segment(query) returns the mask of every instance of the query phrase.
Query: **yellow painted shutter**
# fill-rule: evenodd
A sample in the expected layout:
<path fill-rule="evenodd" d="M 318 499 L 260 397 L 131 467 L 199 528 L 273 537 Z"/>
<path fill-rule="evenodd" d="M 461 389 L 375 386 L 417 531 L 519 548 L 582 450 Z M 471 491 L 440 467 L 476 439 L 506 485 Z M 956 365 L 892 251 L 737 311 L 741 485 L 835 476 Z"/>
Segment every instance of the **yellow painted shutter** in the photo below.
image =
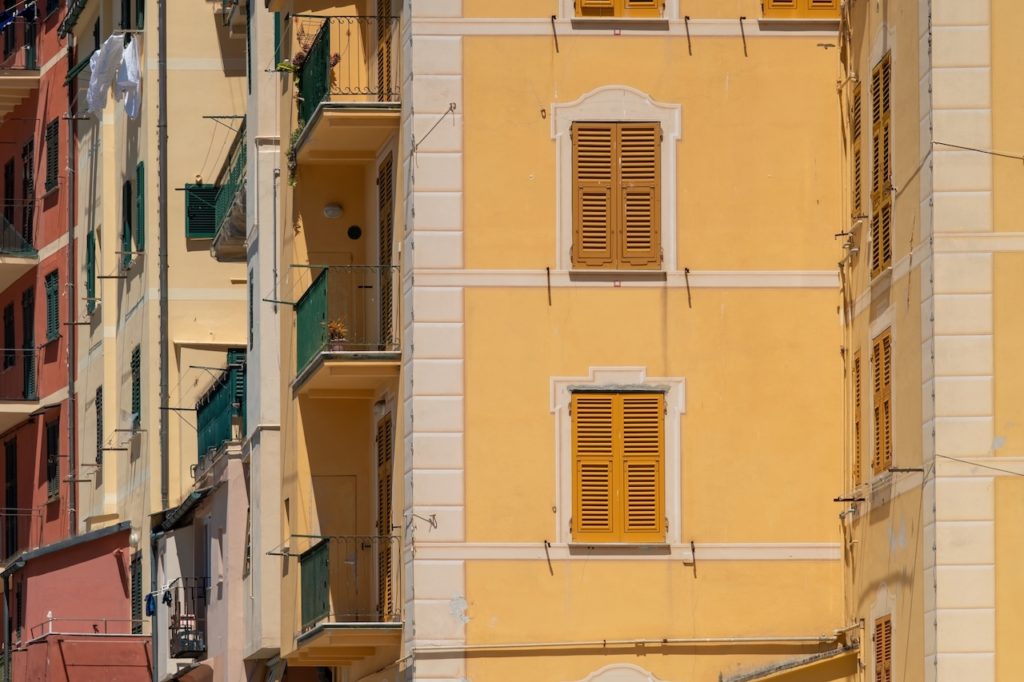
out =
<path fill-rule="evenodd" d="M 862 401 L 861 397 L 862 383 L 861 355 L 859 351 L 854 354 L 853 367 L 854 415 L 854 432 L 853 481 L 854 486 L 860 485 L 862 481 Z"/>
<path fill-rule="evenodd" d="M 812 19 L 816 18 L 827 19 L 838 18 L 839 5 L 838 0 L 761 0 L 765 18 L 779 18 Z"/>
<path fill-rule="evenodd" d="M 882 472 L 882 454 L 884 446 L 884 422 L 882 410 L 883 396 L 882 390 L 884 383 L 882 375 L 882 360 L 881 341 L 878 337 L 873 343 L 872 356 L 873 420 L 873 436 L 872 469 L 875 474 Z"/>
<path fill-rule="evenodd" d="M 862 91 L 861 84 L 857 83 L 853 91 L 850 116 L 852 159 L 852 192 L 853 214 L 859 216 L 863 212 L 862 189 L 863 182 L 862 177 L 863 168 L 862 153 Z"/>
<path fill-rule="evenodd" d="M 839 7 L 839 0 L 809 0 L 808 9 L 812 11 L 836 11 Z"/>
<path fill-rule="evenodd" d="M 875 682 L 892 682 L 892 624 L 890 615 L 875 620 L 874 635 L 874 676 Z"/>
<path fill-rule="evenodd" d="M 664 435 L 663 431 L 664 395 L 659 394 L 623 394 L 617 397 L 621 407 L 623 511 L 623 541 L 659 542 L 664 540 L 663 482 L 664 478 L 663 447 Z"/>
<path fill-rule="evenodd" d="M 617 230 L 615 204 L 615 160 L 617 152 L 617 132 L 615 123 L 575 123 L 572 128 L 574 189 L 572 261 L 575 267 L 606 268 L 615 265 L 613 236 Z"/>
<path fill-rule="evenodd" d="M 582 16 L 615 16 L 615 8 L 617 3 L 613 0 L 576 0 L 577 15 Z"/>
<path fill-rule="evenodd" d="M 621 14 L 626 17 L 637 18 L 645 17 L 652 18 L 656 18 L 661 16 L 661 5 L 663 0 L 619 0 L 622 4 Z"/>
<path fill-rule="evenodd" d="M 620 266 L 635 268 L 656 268 L 660 266 L 661 256 L 660 215 L 660 159 L 661 131 L 659 123 L 623 123 L 618 126 L 620 201 L 621 216 L 619 221 L 618 252 Z"/>
<path fill-rule="evenodd" d="M 397 23 L 392 20 L 391 0 L 377 0 L 377 93 L 378 101 L 385 102 L 394 100 L 397 89 L 393 73 L 394 69 L 393 58 L 394 28 Z"/>
<path fill-rule="evenodd" d="M 392 506 L 393 452 L 394 443 L 392 418 L 390 412 L 378 421 L 376 438 L 377 452 L 377 518 L 378 606 L 382 622 L 390 621 L 395 615 L 395 609 L 392 550 L 391 540 L 393 511 Z"/>
<path fill-rule="evenodd" d="M 892 264 L 892 229 L 891 190 L 892 166 L 891 141 L 891 56 L 888 52 L 874 68 L 872 74 L 872 179 L 871 183 L 872 199 L 872 277 Z"/>
<path fill-rule="evenodd" d="M 615 451 L 613 424 L 614 420 L 614 396 L 609 394 L 573 394 L 572 407 L 574 471 L 573 539 L 581 541 L 609 542 L 614 540 L 615 531 L 613 521 L 613 478 Z"/>
<path fill-rule="evenodd" d="M 892 373 L 892 354 L 891 333 L 887 330 L 881 338 L 883 395 L 884 447 L 882 457 L 882 468 L 887 469 L 892 466 L 893 446 L 892 403 L 892 389 L 891 385 Z"/>

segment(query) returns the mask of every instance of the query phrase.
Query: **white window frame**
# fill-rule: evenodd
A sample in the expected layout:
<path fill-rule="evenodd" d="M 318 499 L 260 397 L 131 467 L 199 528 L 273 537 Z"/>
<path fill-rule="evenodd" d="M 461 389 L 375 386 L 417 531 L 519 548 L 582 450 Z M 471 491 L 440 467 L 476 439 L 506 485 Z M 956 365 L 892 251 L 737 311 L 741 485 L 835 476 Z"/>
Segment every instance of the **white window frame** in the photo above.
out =
<path fill-rule="evenodd" d="M 570 410 L 573 389 L 577 387 L 612 392 L 643 387 L 663 391 L 665 395 L 664 436 L 664 511 L 667 522 L 665 544 L 674 545 L 681 544 L 681 417 L 685 412 L 685 379 L 681 377 L 664 378 L 648 377 L 644 367 L 591 367 L 587 377 L 551 377 L 550 411 L 555 418 L 556 543 L 592 545 L 600 544 L 574 540 L 570 528 L 573 507 L 572 440 L 572 424 Z"/>
<path fill-rule="evenodd" d="M 576 121 L 605 122 L 660 122 L 663 136 L 661 152 L 661 242 L 663 261 L 660 269 L 645 272 L 672 272 L 677 270 L 676 257 L 676 199 L 677 187 L 676 164 L 677 144 L 681 138 L 682 105 L 657 102 L 645 93 L 626 85 L 611 85 L 596 89 L 571 102 L 551 104 L 551 134 L 556 144 L 556 227 L 557 231 L 555 260 L 557 271 L 574 271 L 571 258 L 573 239 L 573 170 L 571 128 Z"/>

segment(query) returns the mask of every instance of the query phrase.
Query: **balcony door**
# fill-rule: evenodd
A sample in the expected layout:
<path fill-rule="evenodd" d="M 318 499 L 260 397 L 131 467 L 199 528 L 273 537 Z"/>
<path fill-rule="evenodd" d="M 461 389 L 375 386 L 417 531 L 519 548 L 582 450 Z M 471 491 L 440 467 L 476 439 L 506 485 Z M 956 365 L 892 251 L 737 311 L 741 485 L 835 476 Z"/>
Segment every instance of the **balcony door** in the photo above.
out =
<path fill-rule="evenodd" d="M 390 153 L 379 167 L 377 182 L 378 191 L 379 249 L 378 255 L 379 263 L 380 349 L 387 351 L 397 350 L 394 335 L 393 304 L 394 285 L 395 279 L 392 266 L 395 202 L 393 158 Z"/>
<path fill-rule="evenodd" d="M 377 555 L 378 587 L 377 602 L 380 622 L 389 622 L 396 618 L 393 572 L 393 550 L 391 537 L 393 529 L 392 488 L 394 440 L 392 416 L 388 412 L 377 423 L 376 445 L 377 483 L 377 531 L 379 547 Z"/>

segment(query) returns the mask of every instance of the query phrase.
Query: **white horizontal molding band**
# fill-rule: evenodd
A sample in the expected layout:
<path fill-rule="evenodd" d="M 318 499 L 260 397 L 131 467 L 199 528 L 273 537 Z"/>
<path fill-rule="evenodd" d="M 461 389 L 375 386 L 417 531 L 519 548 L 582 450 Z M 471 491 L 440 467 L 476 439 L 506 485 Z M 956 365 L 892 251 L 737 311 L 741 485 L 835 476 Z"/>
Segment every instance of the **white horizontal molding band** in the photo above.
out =
<path fill-rule="evenodd" d="M 829 270 L 729 271 L 691 271 L 688 276 L 678 271 L 666 273 L 663 279 L 653 273 L 621 273 L 622 279 L 617 281 L 613 272 L 594 271 L 574 274 L 564 270 L 550 272 L 550 287 L 567 288 L 601 288 L 620 287 L 643 288 L 783 288 L 836 289 L 839 285 L 838 272 Z M 459 269 L 416 269 L 413 273 L 415 287 L 547 287 L 549 274 L 544 270 Z"/>
<path fill-rule="evenodd" d="M 990 232 L 986 233 L 941 233 L 933 235 L 935 252 L 950 252 L 954 253 L 973 252 L 989 253 L 994 252 L 1015 252 L 1024 251 L 1024 232 Z"/>
<path fill-rule="evenodd" d="M 430 542 L 417 538 L 415 542 L 415 556 L 417 560 L 514 560 L 545 561 L 549 558 L 553 561 L 579 560 L 586 561 L 680 561 L 693 562 L 695 553 L 696 561 L 835 561 L 841 558 L 840 543 L 697 543 L 693 554 L 689 543 L 662 546 L 634 546 L 570 545 L 566 543 L 554 543 L 545 548 L 544 543 L 470 543 Z"/>
<path fill-rule="evenodd" d="M 552 36 L 552 23 L 550 18 L 526 19 L 482 18 L 414 18 L 411 23 L 413 36 Z M 821 23 L 801 25 L 801 30 L 791 30 L 796 22 L 762 22 L 756 18 L 749 18 L 743 22 L 742 33 L 739 17 L 731 20 L 703 20 L 691 19 L 688 23 L 689 37 L 755 37 L 794 38 L 836 37 L 838 23 Z M 563 19 L 554 21 L 554 29 L 560 37 L 593 35 L 606 37 L 615 31 L 622 35 L 637 35 L 653 37 L 668 35 L 687 37 L 687 24 L 686 20 L 647 20 L 639 22 L 636 29 L 628 29 L 628 20 L 608 21 L 605 27 L 600 20 L 576 20 Z"/>
<path fill-rule="evenodd" d="M 910 253 L 894 263 L 891 267 L 891 275 L 890 282 L 894 283 L 906 277 L 913 271 L 922 267 L 931 256 L 931 245 L 925 241 L 916 245 Z M 853 317 L 857 317 L 870 307 L 872 299 L 872 289 L 869 285 L 861 293 L 854 302 L 853 309 Z M 864 254 L 865 259 L 870 259 L 870 254 Z M 869 262 L 865 260 L 864 267 L 868 266 Z"/>

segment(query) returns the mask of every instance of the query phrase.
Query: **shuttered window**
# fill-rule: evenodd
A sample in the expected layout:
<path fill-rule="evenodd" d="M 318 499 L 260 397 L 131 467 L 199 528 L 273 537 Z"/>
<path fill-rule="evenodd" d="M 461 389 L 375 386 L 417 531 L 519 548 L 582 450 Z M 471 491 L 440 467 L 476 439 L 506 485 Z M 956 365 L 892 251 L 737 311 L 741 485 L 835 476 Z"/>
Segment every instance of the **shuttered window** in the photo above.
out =
<path fill-rule="evenodd" d="M 572 395 L 573 485 L 572 535 L 576 542 L 661 542 L 665 540 L 664 487 L 664 395 L 660 393 L 579 393 Z"/>
<path fill-rule="evenodd" d="M 46 424 L 46 444 L 47 488 L 48 498 L 52 499 L 59 495 L 59 437 L 60 433 L 59 424 L 59 420 L 55 420 Z"/>
<path fill-rule="evenodd" d="M 54 119 L 47 124 L 45 131 L 46 161 L 46 173 L 44 190 L 49 191 L 57 187 L 59 171 L 58 169 L 59 161 L 59 119 Z"/>
<path fill-rule="evenodd" d="M 872 71 L 872 169 L 871 192 L 872 207 L 871 234 L 872 277 L 892 265 L 892 211 L 891 188 L 892 167 L 891 152 L 891 53 L 887 53 Z"/>
<path fill-rule="evenodd" d="M 26 242 L 31 245 L 33 240 L 34 206 L 35 199 L 34 180 L 34 141 L 30 139 L 22 148 L 22 192 L 21 196 L 23 201 L 22 212 L 22 224 L 21 233 Z"/>
<path fill-rule="evenodd" d="M 394 441 L 393 432 L 393 421 L 389 412 L 377 424 L 376 444 L 377 448 L 377 529 L 379 546 L 378 551 L 378 610 L 382 622 L 391 621 L 395 615 L 395 604 L 392 547 L 390 538 L 393 524 L 392 491 Z"/>
<path fill-rule="evenodd" d="M 126 180 L 122 186 L 122 191 L 121 216 L 122 222 L 121 245 L 121 262 L 122 268 L 127 269 L 131 265 L 133 256 L 132 249 L 132 218 L 133 208 L 132 185 L 130 180 Z"/>
<path fill-rule="evenodd" d="M 764 18 L 797 19 L 837 19 L 839 15 L 840 4 L 839 0 L 762 0 L 763 14 Z"/>
<path fill-rule="evenodd" d="M 103 391 L 102 386 L 96 389 L 94 402 L 96 434 L 96 448 L 95 461 L 97 465 L 102 464 L 103 454 L 104 432 L 103 407 Z"/>
<path fill-rule="evenodd" d="M 861 395 L 862 389 L 862 374 L 861 355 L 859 351 L 854 354 L 852 376 L 854 396 L 853 400 L 854 408 L 854 423 L 852 476 L 854 487 L 862 483 L 862 401 Z"/>
<path fill-rule="evenodd" d="M 16 361 L 15 336 L 14 303 L 5 306 L 3 313 L 4 337 L 4 344 L 3 367 L 5 369 L 14 366 Z"/>
<path fill-rule="evenodd" d="M 591 17 L 656 18 L 661 16 L 662 0 L 575 0 L 576 15 L 582 17 Z"/>
<path fill-rule="evenodd" d="M 59 287 L 58 272 L 55 270 L 46 275 L 44 282 L 45 293 L 46 297 L 46 338 L 48 342 L 58 339 L 60 335 L 59 320 Z"/>
<path fill-rule="evenodd" d="M 207 185 L 185 184 L 185 217 L 186 237 L 196 239 L 212 239 L 216 233 L 215 214 L 215 204 L 219 187 L 215 185 Z"/>
<path fill-rule="evenodd" d="M 874 632 L 874 682 L 892 682 L 892 627 L 891 616 L 885 616 L 875 621 Z"/>
<path fill-rule="evenodd" d="M 891 467 L 893 446 L 892 437 L 892 409 L 891 390 L 892 368 L 892 343 L 890 330 L 887 330 L 873 340 L 872 361 L 873 391 L 874 441 L 872 464 L 873 472 L 877 474 Z"/>
<path fill-rule="evenodd" d="M 135 250 L 142 253 L 145 249 L 145 177 L 144 164 L 140 161 L 136 166 L 135 201 Z M 139 0 L 141 6 L 142 0 Z"/>
<path fill-rule="evenodd" d="M 133 552 L 130 562 L 131 600 L 131 630 L 132 634 L 142 634 L 143 628 L 143 588 L 142 559 L 141 552 Z"/>
<path fill-rule="evenodd" d="M 862 129 L 863 125 L 862 112 L 862 91 L 861 84 L 857 83 L 854 88 L 851 104 L 850 118 L 851 140 L 851 156 L 852 170 L 851 174 L 852 194 L 852 211 L 854 216 L 861 216 L 863 212 L 863 186 Z"/>
<path fill-rule="evenodd" d="M 662 133 L 659 123 L 629 123 L 579 122 L 572 125 L 573 157 L 573 267 L 583 269 L 657 269 L 661 266 L 660 199 L 660 157 Z"/>
<path fill-rule="evenodd" d="M 86 310 L 90 314 L 95 311 L 97 298 L 96 293 L 96 253 L 95 230 L 89 230 L 86 235 L 86 251 L 85 262 L 86 278 L 85 282 L 86 290 Z"/>
<path fill-rule="evenodd" d="M 131 407 L 133 419 L 133 428 L 138 428 L 141 423 L 141 347 L 136 345 L 132 352 L 130 364 L 131 376 Z"/>
<path fill-rule="evenodd" d="M 394 234 L 394 206 L 395 200 L 393 162 L 390 154 L 379 168 L 377 181 L 378 197 L 378 220 L 380 280 L 380 338 L 384 346 L 382 350 L 392 350 L 394 345 L 393 301 L 394 291 L 393 279 L 391 270 Z"/>

